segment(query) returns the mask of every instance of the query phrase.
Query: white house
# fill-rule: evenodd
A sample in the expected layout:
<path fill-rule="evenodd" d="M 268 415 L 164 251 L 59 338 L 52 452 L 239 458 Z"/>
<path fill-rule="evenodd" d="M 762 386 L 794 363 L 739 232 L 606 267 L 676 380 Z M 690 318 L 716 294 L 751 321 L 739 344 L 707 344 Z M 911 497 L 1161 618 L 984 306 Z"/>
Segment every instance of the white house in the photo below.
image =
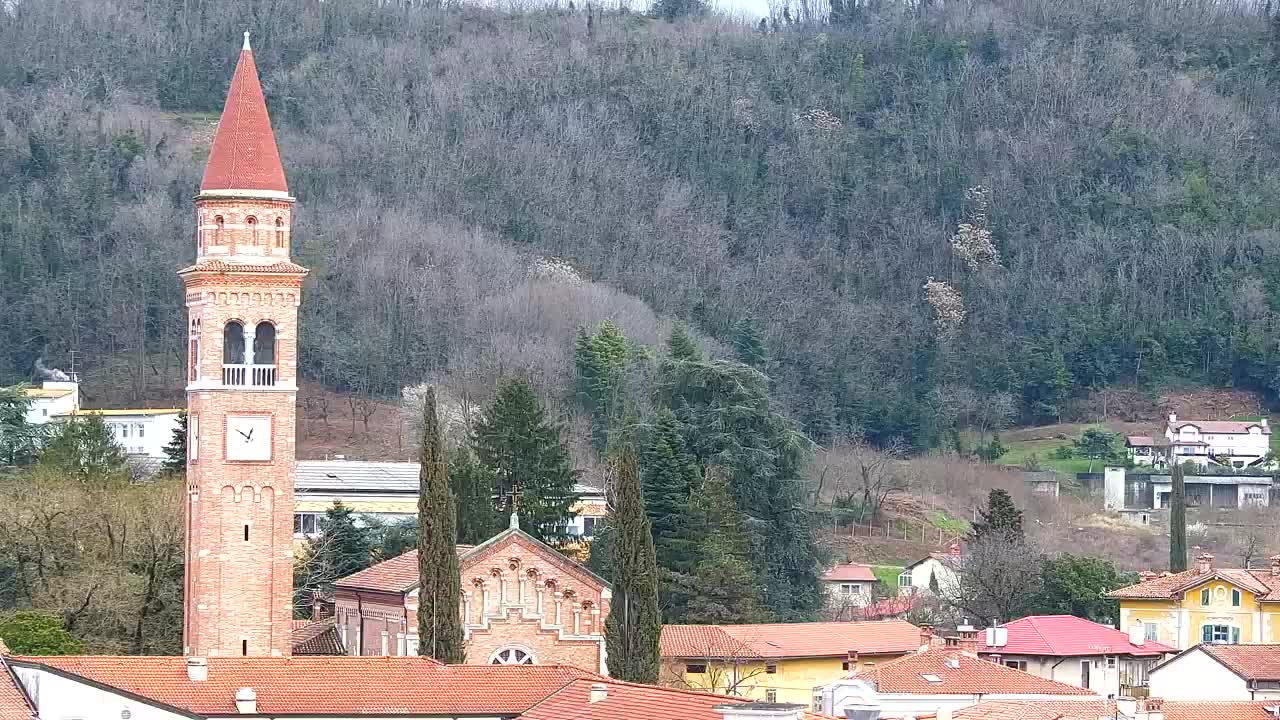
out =
<path fill-rule="evenodd" d="M 948 586 L 954 585 L 957 579 L 956 569 L 962 561 L 959 543 L 952 543 L 948 549 L 948 553 L 931 553 L 904 567 L 898 578 L 898 593 L 902 595 L 923 592 L 934 592 Z"/>
<path fill-rule="evenodd" d="M 1190 461 L 1202 466 L 1217 465 L 1235 468 L 1260 466 L 1269 453 L 1271 429 L 1266 418 L 1256 421 L 1233 421 L 1179 420 L 1175 413 L 1171 413 L 1164 430 L 1164 438 L 1168 445 L 1170 461 L 1178 463 Z"/>
<path fill-rule="evenodd" d="M 26 415 L 26 421 L 32 425 L 46 424 L 58 416 L 76 412 L 80 407 L 80 396 L 77 382 L 73 380 L 67 381 L 44 381 L 40 387 L 27 387 L 25 393 L 30 402 Z"/>
<path fill-rule="evenodd" d="M 1227 701 L 1280 700 L 1280 645 L 1229 645 L 1199 644 L 1185 651 L 1153 669 L 1150 674 L 1150 690 L 1153 697 L 1160 697 L 1170 700 L 1212 700 Z"/>
<path fill-rule="evenodd" d="M 1044 679 L 1019 670 L 985 660 L 957 646 L 935 647 L 861 671 L 850 677 L 813 689 L 813 710 L 837 717 L 859 717 L 859 711 L 873 717 L 912 720 L 937 717 L 983 702 L 1010 700 L 1072 701 L 1099 697 L 1092 692 L 1064 683 Z"/>
<path fill-rule="evenodd" d="M 829 568 L 819 578 L 827 593 L 828 602 L 835 607 L 862 607 L 870 603 L 872 596 L 872 589 L 877 580 L 870 566 L 851 562 Z"/>
<path fill-rule="evenodd" d="M 111 431 L 116 442 L 128 455 L 160 460 L 168 458 L 163 449 L 172 441 L 174 433 L 180 426 L 180 417 L 185 410 L 178 408 L 160 409 L 105 409 L 79 410 L 75 412 L 60 414 L 54 421 L 67 421 L 76 416 L 100 416 Z"/>

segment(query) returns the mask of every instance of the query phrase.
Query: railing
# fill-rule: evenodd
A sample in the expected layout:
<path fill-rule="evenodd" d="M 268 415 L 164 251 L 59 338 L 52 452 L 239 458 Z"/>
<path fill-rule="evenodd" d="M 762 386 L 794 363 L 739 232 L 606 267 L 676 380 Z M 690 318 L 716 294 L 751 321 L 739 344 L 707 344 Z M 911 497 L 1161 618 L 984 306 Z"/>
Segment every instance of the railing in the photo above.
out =
<path fill-rule="evenodd" d="M 274 365 L 260 365 L 224 364 L 222 368 L 222 384 L 228 386 L 252 386 L 261 387 L 274 386 L 276 381 L 276 369 Z"/>

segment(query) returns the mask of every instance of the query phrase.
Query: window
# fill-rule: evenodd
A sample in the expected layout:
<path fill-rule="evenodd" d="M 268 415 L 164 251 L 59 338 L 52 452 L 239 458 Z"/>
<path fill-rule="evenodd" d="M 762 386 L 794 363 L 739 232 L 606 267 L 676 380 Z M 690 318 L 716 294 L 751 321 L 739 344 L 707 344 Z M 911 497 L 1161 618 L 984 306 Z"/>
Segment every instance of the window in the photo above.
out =
<path fill-rule="evenodd" d="M 498 649 L 491 657 L 491 664 L 500 665 L 530 665 L 535 664 L 532 654 L 522 648 L 516 647 L 507 647 Z"/>
<path fill-rule="evenodd" d="M 136 437 L 143 438 L 145 434 L 145 427 L 142 423 L 135 424 Z"/>
<path fill-rule="evenodd" d="M 777 664 L 767 664 L 765 667 L 765 672 L 768 674 L 776 674 L 777 670 Z"/>
<path fill-rule="evenodd" d="M 1007 667 L 1026 672 L 1027 662 L 1024 660 L 1006 660 L 1002 663 Z"/>
<path fill-rule="evenodd" d="M 244 326 L 238 321 L 232 320 L 225 325 L 223 336 L 223 364 L 245 364 L 245 345 Z"/>
<path fill-rule="evenodd" d="M 774 689 L 766 689 L 766 696 L 765 700 L 769 703 L 773 703 L 777 702 L 777 691 Z"/>
<path fill-rule="evenodd" d="M 685 669 L 685 674 L 705 674 L 707 670 L 707 666 L 704 664 L 686 664 Z"/>
<path fill-rule="evenodd" d="M 253 364 L 258 365 L 275 365 L 275 355 L 276 333 L 274 326 L 268 322 L 260 322 L 255 329 L 253 347 Z"/>
<path fill-rule="evenodd" d="M 126 439 L 131 437 L 131 424 L 125 423 L 117 426 L 121 437 Z"/>
<path fill-rule="evenodd" d="M 1231 603 L 1233 607 L 1241 607 L 1241 592 L 1237 589 L 1232 589 L 1231 594 Z"/>
<path fill-rule="evenodd" d="M 851 670 L 851 664 L 849 661 L 845 661 L 843 662 L 842 663 L 842 670 L 847 671 Z"/>
<path fill-rule="evenodd" d="M 1115 669 L 1117 664 L 1117 658 L 1113 656 L 1108 656 L 1105 658 L 1106 668 L 1109 669 Z"/>
<path fill-rule="evenodd" d="M 594 533 L 594 528 L 598 518 L 591 517 L 587 517 L 583 519 L 583 531 L 582 536 L 588 539 L 592 538 Z"/>
<path fill-rule="evenodd" d="M 248 216 L 245 221 L 247 229 L 249 230 L 251 240 L 251 244 L 256 245 L 257 243 L 257 236 L 256 232 L 257 228 L 257 221 L 255 216 Z"/>
<path fill-rule="evenodd" d="M 294 513 L 294 535 L 313 536 L 319 534 L 320 520 L 322 516 L 320 513 L 304 513 Z"/>
<path fill-rule="evenodd" d="M 245 542 L 249 541 L 249 535 L 250 527 L 247 523 L 243 527 L 243 539 Z"/>
<path fill-rule="evenodd" d="M 1214 644 L 1238 644 L 1240 639 L 1240 632 L 1239 628 L 1225 625 L 1204 625 L 1202 628 L 1202 642 Z"/>
<path fill-rule="evenodd" d="M 1207 588 L 1203 588 L 1200 593 L 1200 604 L 1203 606 L 1208 606 L 1210 603 L 1210 590 Z"/>
<path fill-rule="evenodd" d="M 1159 637 L 1158 630 L 1158 625 L 1155 623 L 1144 623 L 1145 636 L 1145 641 L 1158 641 Z"/>
<path fill-rule="evenodd" d="M 912 576 L 911 572 L 907 571 L 902 573 L 898 577 L 898 585 L 900 588 L 912 586 Z"/>
<path fill-rule="evenodd" d="M 938 675 L 934 674 L 922 674 L 921 676 L 927 683 L 932 684 L 939 684 L 943 681 Z"/>
<path fill-rule="evenodd" d="M 860 587 L 858 584 L 850 583 L 845 583 L 840 586 L 841 595 L 849 595 L 857 593 Z"/>
<path fill-rule="evenodd" d="M 199 338 L 192 338 L 190 341 L 189 364 L 189 381 L 195 382 L 199 376 Z"/>
<path fill-rule="evenodd" d="M 215 225 L 214 244 L 219 245 L 223 243 L 224 217 L 220 215 L 214 218 Z"/>
<path fill-rule="evenodd" d="M 282 218 L 276 217 L 275 222 L 276 232 L 276 237 L 275 244 L 277 248 L 284 248 L 284 235 Z"/>
<path fill-rule="evenodd" d="M 248 640 L 242 640 L 242 655 L 247 657 L 248 644 Z"/>

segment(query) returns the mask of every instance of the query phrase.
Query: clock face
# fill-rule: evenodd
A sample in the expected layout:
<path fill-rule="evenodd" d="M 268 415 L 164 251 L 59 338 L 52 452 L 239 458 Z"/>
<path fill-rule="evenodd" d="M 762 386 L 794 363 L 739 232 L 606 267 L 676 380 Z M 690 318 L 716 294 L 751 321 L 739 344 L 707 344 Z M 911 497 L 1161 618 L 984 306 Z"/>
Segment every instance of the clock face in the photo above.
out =
<path fill-rule="evenodd" d="M 226 459 L 236 461 L 270 461 L 272 452 L 271 433 L 271 417 L 260 415 L 229 415 L 226 419 Z"/>

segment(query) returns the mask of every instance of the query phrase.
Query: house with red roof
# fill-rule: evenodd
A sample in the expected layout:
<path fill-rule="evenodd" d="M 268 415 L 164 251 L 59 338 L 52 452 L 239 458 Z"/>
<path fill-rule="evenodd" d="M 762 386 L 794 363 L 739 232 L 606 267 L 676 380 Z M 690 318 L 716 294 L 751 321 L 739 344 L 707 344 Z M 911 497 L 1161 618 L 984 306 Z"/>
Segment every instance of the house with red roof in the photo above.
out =
<path fill-rule="evenodd" d="M 1102 696 L 1118 696 L 1145 695 L 1149 671 L 1164 658 L 1177 652 L 1174 648 L 1146 639 L 1144 626 L 1138 624 L 1129 633 L 1069 615 L 1025 617 L 985 631 L 979 636 L 977 649 L 980 657 L 1047 679 L 1062 682 L 1092 691 Z"/>
<path fill-rule="evenodd" d="M 67 656 L 6 658 L 0 665 L 0 720 L 66 719 L 89 720 L 228 720 L 245 717 L 285 717 L 351 720 L 398 718 L 468 718 L 477 720 L 825 720 L 802 705 L 759 706 L 745 699 L 616 681 L 572 667 L 549 665 L 443 665 L 425 657 L 160 657 Z"/>
<path fill-rule="evenodd" d="M 1272 644 L 1244 645 L 1199 644 L 1155 667 L 1150 673 L 1150 688 L 1152 693 L 1168 700 L 1189 701 L 1244 701 L 1267 700 L 1280 705 L 1280 645 Z"/>
<path fill-rule="evenodd" d="M 590 570 L 521 530 L 514 514 L 509 528 L 478 546 L 458 546 L 463 595 L 462 604 L 467 662 L 483 664 L 570 664 L 594 672 L 606 674 L 604 627 L 612 597 L 608 584 Z M 342 645 L 350 655 L 379 656 L 417 655 L 418 553 L 413 550 L 335 581 L 335 628 Z"/>
<path fill-rule="evenodd" d="M 917 720 L 940 717 L 983 702 L 1002 700 L 1023 701 L 1069 701 L 1101 698 L 1093 692 L 1070 684 L 1047 679 L 979 657 L 976 651 L 977 633 L 973 628 L 961 627 L 958 636 L 947 638 L 944 646 L 931 646 L 899 659 L 859 670 L 847 677 L 813 689 L 814 709 L 830 715 L 853 717 L 849 711 L 878 712 L 880 720 Z"/>
<path fill-rule="evenodd" d="M 660 643 L 661 666 L 660 681 L 664 685 L 753 698 L 761 701 L 809 703 L 813 687 L 828 683 L 862 667 L 870 667 L 914 652 L 929 639 L 919 628 L 899 619 L 863 622 L 832 622 L 714 625 L 668 625 L 663 628 Z"/>
<path fill-rule="evenodd" d="M 1118 698 L 1111 700 L 1089 700 L 1054 702 L 1034 701 L 1008 701 L 984 702 L 953 713 L 950 720 L 1272 720 L 1280 717 L 1280 710 L 1274 702 L 1174 702 L 1156 698 L 1146 699 Z M 940 714 L 937 720 L 945 720 Z"/>
<path fill-rule="evenodd" d="M 829 605 L 838 608 L 853 608 L 865 606 L 872 601 L 872 591 L 877 581 L 871 566 L 852 562 L 828 568 L 819 578 L 826 593 Z"/>
<path fill-rule="evenodd" d="M 1262 467 L 1266 465 L 1270 447 L 1271 429 L 1267 418 L 1243 421 L 1225 420 L 1180 420 L 1176 413 L 1171 413 L 1160 437 L 1138 435 L 1126 436 L 1126 446 L 1136 465 L 1166 466 L 1171 463 L 1181 464 L 1191 462 L 1202 467 L 1226 467 L 1231 468 Z"/>

